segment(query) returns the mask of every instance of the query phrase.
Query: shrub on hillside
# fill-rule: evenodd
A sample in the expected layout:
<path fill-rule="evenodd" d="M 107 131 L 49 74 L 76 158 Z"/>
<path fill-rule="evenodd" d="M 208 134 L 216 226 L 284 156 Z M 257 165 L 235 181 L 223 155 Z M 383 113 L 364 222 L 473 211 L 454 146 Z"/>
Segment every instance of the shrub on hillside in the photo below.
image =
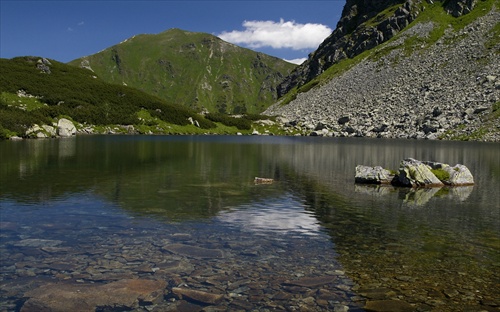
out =
<path fill-rule="evenodd" d="M 210 113 L 205 116 L 208 120 L 210 120 L 214 122 L 219 122 L 227 126 L 233 126 L 241 130 L 250 130 L 251 128 L 251 121 L 245 118 L 238 118 L 232 117 L 228 115 L 220 113 Z"/>

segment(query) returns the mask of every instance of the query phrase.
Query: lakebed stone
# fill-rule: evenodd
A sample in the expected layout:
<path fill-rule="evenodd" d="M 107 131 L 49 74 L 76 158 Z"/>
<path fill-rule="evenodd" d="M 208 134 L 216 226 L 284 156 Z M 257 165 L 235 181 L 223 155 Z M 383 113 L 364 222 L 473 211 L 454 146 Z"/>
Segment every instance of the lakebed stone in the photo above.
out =
<path fill-rule="evenodd" d="M 158 280 L 136 279 L 127 279 L 100 285 L 93 284 L 67 283 L 47 284 L 26 292 L 24 296 L 29 298 L 24 304 L 21 309 L 22 312 L 49 311 L 93 311 L 119 308 L 123 310 L 130 310 L 139 307 L 139 302 L 142 305 L 150 305 L 162 299 L 167 283 L 164 281 Z"/>
<path fill-rule="evenodd" d="M 209 249 L 190 245 L 184 244 L 169 244 L 171 245 L 164 246 L 163 249 L 172 253 L 196 258 L 222 258 L 223 254 L 221 250 L 215 249 Z"/>
<path fill-rule="evenodd" d="M 219 302 L 224 298 L 223 294 L 219 294 L 211 293 L 203 291 L 196 290 L 185 288 L 175 287 L 171 289 L 173 293 L 181 298 L 185 298 L 206 304 L 215 304 Z"/>

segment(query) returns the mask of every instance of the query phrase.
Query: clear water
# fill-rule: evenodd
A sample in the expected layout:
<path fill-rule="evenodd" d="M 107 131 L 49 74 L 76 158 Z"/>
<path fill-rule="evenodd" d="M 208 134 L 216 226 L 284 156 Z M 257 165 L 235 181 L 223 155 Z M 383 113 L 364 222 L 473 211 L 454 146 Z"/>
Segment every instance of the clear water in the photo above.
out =
<path fill-rule="evenodd" d="M 152 305 L 134 307 L 137 311 L 194 310 L 210 307 L 221 310 L 262 310 L 361 311 L 372 304 L 406 303 L 405 307 L 420 311 L 499 310 L 500 303 L 500 145 L 487 143 L 361 139 L 274 137 L 189 136 L 80 136 L 72 139 L 0 142 L 0 311 L 19 311 L 30 297 L 29 291 L 50 283 L 104 284 L 123 279 L 151 279 L 168 281 L 163 300 Z M 354 167 L 360 164 L 396 169 L 400 160 L 407 157 L 466 165 L 474 175 L 476 184 L 470 187 L 415 190 L 354 185 Z M 174 295 L 171 288 L 176 286 L 224 295 L 218 303 L 200 303 Z M 254 177 L 274 178 L 273 184 L 254 184 Z M 320 279 L 310 285 L 302 285 L 311 279 Z"/>

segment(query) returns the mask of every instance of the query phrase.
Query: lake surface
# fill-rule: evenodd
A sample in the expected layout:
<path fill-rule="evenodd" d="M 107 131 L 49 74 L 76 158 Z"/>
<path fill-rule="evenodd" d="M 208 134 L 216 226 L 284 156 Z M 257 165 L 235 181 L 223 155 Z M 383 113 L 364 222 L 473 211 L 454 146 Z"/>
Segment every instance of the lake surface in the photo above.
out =
<path fill-rule="evenodd" d="M 203 136 L 79 136 L 71 139 L 0 141 L 0 311 L 72 310 L 77 311 L 385 311 L 500 311 L 500 144 L 488 143 L 338 138 Z M 412 190 L 354 184 L 354 168 L 359 164 L 397 169 L 400 161 L 406 157 L 466 165 L 475 177 L 475 186 Z M 254 184 L 254 177 L 274 178 L 273 184 Z"/>

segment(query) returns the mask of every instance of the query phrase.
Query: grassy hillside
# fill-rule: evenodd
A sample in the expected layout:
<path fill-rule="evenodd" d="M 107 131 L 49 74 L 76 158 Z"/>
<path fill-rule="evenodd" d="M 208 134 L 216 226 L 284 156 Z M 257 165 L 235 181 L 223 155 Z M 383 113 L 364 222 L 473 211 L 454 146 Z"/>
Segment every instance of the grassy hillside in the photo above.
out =
<path fill-rule="evenodd" d="M 171 104 L 164 100 L 131 87 L 104 82 L 96 73 L 52 60 L 35 57 L 19 57 L 11 59 L 0 59 L 0 131 L 0 139 L 16 136 L 25 137 L 28 129 L 35 125 L 51 125 L 61 117 L 69 118 L 76 123 L 77 130 L 88 129 L 94 133 L 130 133 L 130 128 L 123 125 L 132 125 L 135 133 L 174 134 L 235 134 L 239 132 L 250 135 L 254 130 L 264 132 L 267 128 L 260 124 L 254 122 L 268 117 L 252 114 L 247 114 L 239 118 L 217 113 L 211 113 L 203 116 L 188 108 Z M 278 133 L 279 129 L 273 129 Z M 194 126 L 189 119 L 193 120 Z"/>
<path fill-rule="evenodd" d="M 213 112 L 237 114 L 261 112 L 276 100 L 276 85 L 296 66 L 280 59 L 229 44 L 210 34 L 189 32 L 176 29 L 172 29 L 158 34 L 138 35 L 98 53 L 72 61 L 71 65 L 89 68 L 105 81 L 117 84 L 131 86 L 175 104 L 185 106 L 197 111 L 207 110 Z"/>

